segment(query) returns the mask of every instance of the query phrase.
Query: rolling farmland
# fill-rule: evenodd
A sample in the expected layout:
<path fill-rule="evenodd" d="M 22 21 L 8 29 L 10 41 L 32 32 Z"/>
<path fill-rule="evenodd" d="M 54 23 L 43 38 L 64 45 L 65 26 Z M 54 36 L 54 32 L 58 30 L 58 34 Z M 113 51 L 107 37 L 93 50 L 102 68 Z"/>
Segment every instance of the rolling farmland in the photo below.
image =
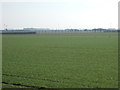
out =
<path fill-rule="evenodd" d="M 3 45 L 2 52 L 3 58 L 2 65 L 3 63 L 2 71 L 3 69 L 2 75 L 3 73 L 2 79 L 3 77 L 3 88 L 29 88 L 27 87 L 34 88 L 117 88 L 118 86 L 118 38 L 117 33 L 111 32 L 102 33 L 97 32 L 99 33 L 90 33 L 68 34 L 62 34 L 58 35 L 54 34 L 32 35 L 3 35 L 3 41 L 2 45 Z"/>

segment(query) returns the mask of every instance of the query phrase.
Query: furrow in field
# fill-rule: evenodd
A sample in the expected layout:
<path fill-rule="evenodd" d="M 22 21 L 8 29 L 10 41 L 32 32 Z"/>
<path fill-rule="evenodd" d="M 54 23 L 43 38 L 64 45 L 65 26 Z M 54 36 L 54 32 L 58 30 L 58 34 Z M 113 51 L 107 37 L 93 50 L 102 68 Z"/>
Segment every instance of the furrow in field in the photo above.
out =
<path fill-rule="evenodd" d="M 48 79 L 47 78 L 41 79 L 30 77 L 21 76 L 8 74 L 1 74 L 4 76 L 8 76 L 21 78 L 29 79 L 33 79 L 46 81 L 53 82 L 60 82 L 60 81 Z"/>
<path fill-rule="evenodd" d="M 6 84 L 17 86 L 21 86 L 29 88 L 33 88 L 40 89 L 45 89 L 45 87 L 32 86 L 26 85 L 15 83 L 10 83 L 2 81 L 4 82 L 1 83 Z"/>

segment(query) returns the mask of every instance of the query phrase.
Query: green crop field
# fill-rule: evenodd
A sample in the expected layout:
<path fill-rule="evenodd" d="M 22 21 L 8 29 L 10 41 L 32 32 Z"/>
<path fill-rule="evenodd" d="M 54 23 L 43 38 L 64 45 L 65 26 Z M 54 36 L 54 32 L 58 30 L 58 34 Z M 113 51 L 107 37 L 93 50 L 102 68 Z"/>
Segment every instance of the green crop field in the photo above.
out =
<path fill-rule="evenodd" d="M 46 34 L 40 35 L 3 35 L 2 38 L 3 41 L 2 46 L 3 63 L 2 71 L 3 69 L 2 75 L 3 81 L 3 88 L 26 88 L 30 87 L 61 88 L 118 88 L 118 37 L 117 33 L 82 33 L 80 34 L 59 34 L 61 35 L 50 34 L 44 35 Z"/>

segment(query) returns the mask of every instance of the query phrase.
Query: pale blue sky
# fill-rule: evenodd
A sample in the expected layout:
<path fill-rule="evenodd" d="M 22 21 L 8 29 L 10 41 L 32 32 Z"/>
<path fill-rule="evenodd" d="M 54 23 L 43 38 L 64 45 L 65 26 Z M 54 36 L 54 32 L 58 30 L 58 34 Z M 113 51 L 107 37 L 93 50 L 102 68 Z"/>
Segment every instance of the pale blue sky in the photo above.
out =
<path fill-rule="evenodd" d="M 43 0 L 40 2 L 6 2 L 2 3 L 2 24 L 7 24 L 9 29 L 16 28 L 32 27 L 35 28 L 47 28 L 56 29 L 75 28 L 81 29 L 86 28 L 117 28 L 118 22 L 118 1 L 116 0 L 48 0 L 43 1 Z"/>

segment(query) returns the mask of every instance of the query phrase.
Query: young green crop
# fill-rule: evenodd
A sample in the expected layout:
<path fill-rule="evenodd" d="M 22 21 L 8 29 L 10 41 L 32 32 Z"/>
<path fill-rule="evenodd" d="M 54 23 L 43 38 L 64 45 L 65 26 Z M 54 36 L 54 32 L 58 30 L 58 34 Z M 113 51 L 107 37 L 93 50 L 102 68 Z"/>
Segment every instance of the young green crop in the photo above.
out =
<path fill-rule="evenodd" d="M 117 33 L 85 33 L 83 34 L 79 34 L 49 35 L 3 35 L 3 81 L 10 83 L 17 83 L 27 85 L 43 87 L 52 88 L 117 88 L 118 86 L 118 54 L 118 38 Z M 7 85 L 3 85 L 3 88 L 7 87 Z"/>

